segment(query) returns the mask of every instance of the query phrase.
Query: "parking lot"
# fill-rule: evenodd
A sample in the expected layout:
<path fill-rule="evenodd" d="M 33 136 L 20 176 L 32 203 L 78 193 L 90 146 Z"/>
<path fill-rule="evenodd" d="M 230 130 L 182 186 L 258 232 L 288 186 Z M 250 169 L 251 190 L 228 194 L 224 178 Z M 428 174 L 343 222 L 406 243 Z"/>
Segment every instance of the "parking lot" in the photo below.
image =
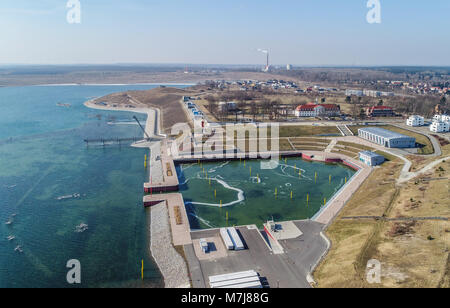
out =
<path fill-rule="evenodd" d="M 305 278 L 309 272 L 311 265 L 316 263 L 327 248 L 326 242 L 319 235 L 323 225 L 310 221 L 293 222 L 304 233 L 297 238 L 280 241 L 285 250 L 284 254 L 275 255 L 271 251 L 260 230 L 250 227 L 237 227 L 246 249 L 242 251 L 227 251 L 226 256 L 215 258 L 198 258 L 193 245 L 185 245 L 185 251 L 191 274 L 194 288 L 208 287 L 209 276 L 252 270 L 257 271 L 260 275 L 264 286 L 274 288 L 306 288 L 311 287 Z M 191 232 L 194 245 L 201 238 L 220 238 L 219 229 Z"/>

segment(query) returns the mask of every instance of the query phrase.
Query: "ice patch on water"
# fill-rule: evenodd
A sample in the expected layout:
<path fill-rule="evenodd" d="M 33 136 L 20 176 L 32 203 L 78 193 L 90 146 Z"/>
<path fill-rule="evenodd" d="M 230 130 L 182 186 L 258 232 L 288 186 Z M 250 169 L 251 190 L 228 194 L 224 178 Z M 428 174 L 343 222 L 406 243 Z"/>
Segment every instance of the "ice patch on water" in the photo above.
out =
<path fill-rule="evenodd" d="M 229 164 L 230 162 L 231 161 L 226 161 L 228 162 L 225 162 L 218 166 L 212 168 L 208 170 L 208 173 L 215 173 L 217 170 L 218 169 L 222 168 Z"/>
<path fill-rule="evenodd" d="M 222 185 L 224 188 L 238 192 L 238 199 L 234 201 L 224 204 L 221 205 L 220 203 L 216 204 L 211 203 L 191 202 L 186 202 L 186 204 L 199 205 L 207 206 L 220 207 L 228 207 L 239 203 L 245 200 L 244 193 L 244 191 L 238 188 L 233 187 L 223 180 L 218 178 L 219 176 L 215 178 L 210 178 L 210 180 L 215 181 Z"/>
<path fill-rule="evenodd" d="M 254 184 L 259 184 L 261 183 L 261 179 L 258 177 L 250 177 L 251 182 Z"/>
<path fill-rule="evenodd" d="M 182 164 L 180 167 L 182 172 L 183 171 L 188 170 L 190 168 L 198 164 L 196 163 L 188 165 L 183 166 Z"/>
<path fill-rule="evenodd" d="M 289 168 L 290 168 L 294 169 L 298 174 L 301 170 L 301 178 L 309 180 L 312 180 L 312 178 L 305 176 L 306 170 L 293 166 L 284 164 L 280 164 L 280 167 L 282 174 L 278 173 L 277 174 L 281 176 L 292 178 L 299 178 L 299 177 L 288 174 L 286 170 Z"/>
<path fill-rule="evenodd" d="M 210 228 L 214 228 L 214 226 L 208 221 L 200 217 L 194 213 L 189 213 L 190 216 L 191 214 L 191 216 L 196 218 L 197 219 L 202 223 Z"/>

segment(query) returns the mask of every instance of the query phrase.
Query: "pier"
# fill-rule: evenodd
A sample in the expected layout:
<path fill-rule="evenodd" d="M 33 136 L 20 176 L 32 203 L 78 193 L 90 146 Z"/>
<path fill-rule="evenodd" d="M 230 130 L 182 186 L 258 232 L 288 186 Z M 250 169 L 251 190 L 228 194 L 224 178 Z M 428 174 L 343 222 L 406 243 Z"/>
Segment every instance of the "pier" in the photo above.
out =
<path fill-rule="evenodd" d="M 142 139 L 142 137 L 136 137 L 120 138 L 116 137 L 118 138 L 104 138 L 90 139 L 86 139 L 82 140 L 86 143 L 87 147 L 90 144 L 101 144 L 104 146 L 107 144 L 119 144 L 127 142 L 134 142 L 141 141 Z"/>

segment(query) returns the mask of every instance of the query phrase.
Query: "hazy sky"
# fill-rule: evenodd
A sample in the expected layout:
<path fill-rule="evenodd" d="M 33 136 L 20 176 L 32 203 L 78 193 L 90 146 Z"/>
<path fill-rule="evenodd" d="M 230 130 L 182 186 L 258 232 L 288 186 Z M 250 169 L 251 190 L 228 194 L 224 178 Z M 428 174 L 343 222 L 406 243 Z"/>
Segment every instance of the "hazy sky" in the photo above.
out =
<path fill-rule="evenodd" d="M 271 53 L 271 62 L 275 64 L 320 65 L 450 65 L 450 0 L 380 0 L 382 17 L 381 24 L 370 24 L 366 22 L 367 0 L 145 0 L 81 0 L 81 24 L 69 24 L 66 19 L 68 10 L 66 6 L 67 0 L 0 0 L 0 63 L 51 64 L 96 63 L 188 63 L 211 64 L 262 64 L 266 58 L 257 48 L 268 48 Z"/>

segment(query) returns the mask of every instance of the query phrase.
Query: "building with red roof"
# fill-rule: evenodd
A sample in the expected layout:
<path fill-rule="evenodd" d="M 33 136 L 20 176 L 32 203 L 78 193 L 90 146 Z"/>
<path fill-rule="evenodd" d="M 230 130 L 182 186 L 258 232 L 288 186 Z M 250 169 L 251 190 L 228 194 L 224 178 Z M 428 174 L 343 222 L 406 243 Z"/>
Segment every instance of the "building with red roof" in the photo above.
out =
<path fill-rule="evenodd" d="M 324 104 L 307 103 L 307 104 L 298 106 L 295 111 L 295 115 L 298 117 L 308 117 L 329 116 L 339 116 L 341 113 L 340 106 L 335 104 Z"/>
<path fill-rule="evenodd" d="M 393 108 L 386 106 L 375 106 L 368 108 L 366 112 L 367 116 L 372 117 L 391 117 L 395 116 L 395 114 Z"/>

